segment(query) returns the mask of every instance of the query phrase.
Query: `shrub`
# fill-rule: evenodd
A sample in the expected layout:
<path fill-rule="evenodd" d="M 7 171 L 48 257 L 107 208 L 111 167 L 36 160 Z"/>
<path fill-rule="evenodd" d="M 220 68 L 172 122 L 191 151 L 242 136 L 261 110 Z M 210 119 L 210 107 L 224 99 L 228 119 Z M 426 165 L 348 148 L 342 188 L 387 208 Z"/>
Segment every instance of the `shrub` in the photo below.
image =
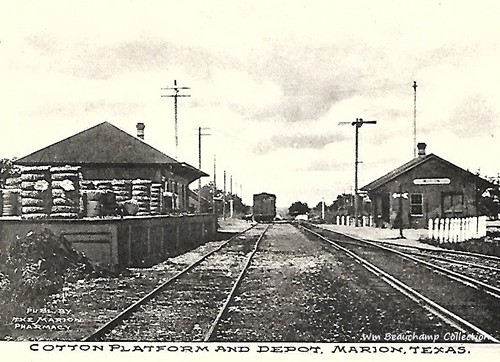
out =
<path fill-rule="evenodd" d="M 26 236 L 16 239 L 10 246 L 6 254 L 2 256 L 3 260 L 2 265 L 0 285 L 4 285 L 2 290 L 9 293 L 11 301 L 20 306 L 27 305 L 31 306 L 43 304 L 49 295 L 60 291 L 65 280 L 80 278 L 92 272 L 93 268 L 86 258 L 80 253 L 73 249 L 70 243 L 62 236 L 55 235 L 48 228 L 40 232 L 29 232 Z"/>

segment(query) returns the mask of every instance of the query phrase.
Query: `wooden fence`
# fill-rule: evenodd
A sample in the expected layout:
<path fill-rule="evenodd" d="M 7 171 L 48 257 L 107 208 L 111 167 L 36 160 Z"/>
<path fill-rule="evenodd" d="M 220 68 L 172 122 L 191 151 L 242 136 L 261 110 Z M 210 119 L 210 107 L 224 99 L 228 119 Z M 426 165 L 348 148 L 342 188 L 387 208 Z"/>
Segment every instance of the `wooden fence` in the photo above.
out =
<path fill-rule="evenodd" d="M 443 218 L 429 219 L 428 224 L 428 238 L 439 241 L 441 243 L 453 243 L 466 241 L 472 239 L 477 239 L 486 236 L 486 224 L 487 216 L 481 216 L 479 217 L 455 218 Z"/>
<path fill-rule="evenodd" d="M 355 221 L 354 218 L 348 215 L 343 215 L 341 216 L 337 215 L 336 218 L 336 225 L 349 226 L 353 226 Z M 364 216 L 360 217 L 359 221 L 359 225 L 362 226 L 368 226 L 370 227 L 374 225 L 373 222 L 373 218 L 370 214 L 370 216 Z"/>

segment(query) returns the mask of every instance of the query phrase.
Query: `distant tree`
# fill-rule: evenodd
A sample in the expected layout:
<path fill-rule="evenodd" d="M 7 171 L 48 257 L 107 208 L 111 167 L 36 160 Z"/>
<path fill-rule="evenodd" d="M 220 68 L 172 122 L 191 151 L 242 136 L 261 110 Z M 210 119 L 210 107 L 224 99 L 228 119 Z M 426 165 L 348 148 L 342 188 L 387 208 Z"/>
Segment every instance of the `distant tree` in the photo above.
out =
<path fill-rule="evenodd" d="M 338 195 L 336 200 L 334 201 L 332 207 L 331 205 L 331 210 L 334 214 L 338 215 L 351 214 L 353 213 L 354 203 L 354 196 L 351 194 L 347 194 L 343 193 L 345 194 Z"/>
<path fill-rule="evenodd" d="M 323 202 L 321 201 L 317 203 L 317 204 L 313 209 L 318 211 L 322 210 L 322 206 Z"/>
<path fill-rule="evenodd" d="M 241 214 L 245 215 L 249 213 L 250 211 L 250 206 L 244 204 L 241 198 L 237 195 L 230 195 L 231 198 L 232 196 L 234 212 L 237 214 Z"/>
<path fill-rule="evenodd" d="M 494 219 L 496 219 L 500 213 L 500 189 L 497 187 L 493 188 L 490 188 L 485 191 L 478 200 L 478 204 L 479 214 L 488 216 Z"/>
<path fill-rule="evenodd" d="M 209 182 L 209 183 L 201 187 L 201 197 L 202 197 L 207 200 L 212 200 L 212 195 L 214 191 L 213 186 L 213 182 Z M 217 198 L 221 197 L 221 196 L 223 192 L 222 190 L 216 189 L 215 192 L 215 197 Z"/>
<path fill-rule="evenodd" d="M 298 215 L 307 214 L 310 210 L 310 209 L 307 204 L 299 201 L 295 201 L 297 202 L 292 203 L 288 210 L 289 215 L 294 217 Z"/>
<path fill-rule="evenodd" d="M 233 199 L 233 211 L 235 215 L 241 214 L 245 214 L 249 213 L 250 206 L 244 204 L 241 198 L 237 195 L 226 193 L 225 199 L 223 190 L 215 188 L 215 194 L 216 214 L 222 214 L 223 204 L 224 198 L 226 203 L 226 212 L 229 213 L 229 201 Z M 212 202 L 212 198 L 214 193 L 214 185 L 212 181 L 207 184 L 201 187 L 201 197 L 208 201 Z M 212 212 L 212 205 L 209 206 L 209 212 Z"/>

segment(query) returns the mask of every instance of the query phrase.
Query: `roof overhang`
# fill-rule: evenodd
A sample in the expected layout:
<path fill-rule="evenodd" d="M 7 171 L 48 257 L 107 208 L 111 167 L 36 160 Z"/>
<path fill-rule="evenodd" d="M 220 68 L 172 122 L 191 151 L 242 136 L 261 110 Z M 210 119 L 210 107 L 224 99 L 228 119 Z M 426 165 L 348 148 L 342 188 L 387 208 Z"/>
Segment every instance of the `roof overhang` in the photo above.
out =
<path fill-rule="evenodd" d="M 177 163 L 170 163 L 169 166 L 170 166 L 172 171 L 180 176 L 185 178 L 187 179 L 188 183 L 190 183 L 202 177 L 210 176 L 208 174 L 184 162 L 179 162 Z"/>

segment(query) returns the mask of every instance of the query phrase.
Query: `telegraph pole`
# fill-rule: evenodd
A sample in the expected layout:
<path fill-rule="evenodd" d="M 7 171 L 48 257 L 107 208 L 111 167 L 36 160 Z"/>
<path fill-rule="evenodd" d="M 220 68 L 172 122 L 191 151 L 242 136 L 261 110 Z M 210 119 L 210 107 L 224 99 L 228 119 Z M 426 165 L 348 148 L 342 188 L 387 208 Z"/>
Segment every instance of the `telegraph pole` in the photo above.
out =
<path fill-rule="evenodd" d="M 209 128 L 198 127 L 198 141 L 199 161 L 199 170 L 201 170 L 202 166 L 202 158 L 201 154 L 202 150 L 201 143 L 201 137 L 211 135 L 208 133 L 202 133 L 202 130 L 208 130 Z M 198 213 L 201 213 L 202 208 L 201 205 L 201 178 L 198 178 Z"/>
<path fill-rule="evenodd" d="M 216 156 L 214 153 L 214 173 L 212 197 L 213 211 L 214 214 L 217 214 L 216 207 L 216 201 L 215 197 L 216 193 Z"/>
<path fill-rule="evenodd" d="M 175 133 L 175 147 L 176 154 L 175 156 L 177 159 L 178 155 L 178 132 L 177 105 L 177 98 L 180 97 L 192 97 L 189 95 L 179 94 L 179 90 L 184 89 L 191 89 L 188 87 L 181 87 L 177 86 L 177 83 L 175 79 L 174 81 L 174 85 L 175 86 L 171 87 L 162 88 L 162 90 L 173 90 L 173 94 L 169 95 L 161 95 L 161 97 L 173 97 L 174 99 L 174 111 Z"/>
<path fill-rule="evenodd" d="M 223 203 L 223 220 L 227 219 L 226 218 L 226 170 L 224 170 L 223 177 L 224 184 L 223 189 L 223 195 L 222 199 Z"/>
<path fill-rule="evenodd" d="M 339 124 L 350 124 L 355 126 L 355 166 L 354 189 L 354 208 L 355 208 L 354 212 L 355 226 L 357 227 L 359 226 L 358 213 L 359 215 L 358 207 L 359 209 L 358 194 L 358 164 L 360 163 L 358 160 L 359 138 L 359 128 L 364 124 L 375 124 L 378 122 L 374 120 L 372 121 L 365 121 L 361 118 L 356 118 L 355 122 L 339 122 Z"/>
<path fill-rule="evenodd" d="M 418 157 L 417 156 L 417 144 L 416 135 L 417 131 L 416 118 L 416 102 L 417 92 L 416 94 L 417 89 L 417 85 L 416 81 L 414 81 L 412 86 L 414 90 L 414 130 L 414 158 Z"/>
<path fill-rule="evenodd" d="M 231 174 L 230 179 L 230 201 L 229 199 L 230 207 L 230 218 L 234 217 L 233 216 L 233 206 L 234 208 L 233 202 L 234 204 L 233 195 L 233 179 Z"/>

